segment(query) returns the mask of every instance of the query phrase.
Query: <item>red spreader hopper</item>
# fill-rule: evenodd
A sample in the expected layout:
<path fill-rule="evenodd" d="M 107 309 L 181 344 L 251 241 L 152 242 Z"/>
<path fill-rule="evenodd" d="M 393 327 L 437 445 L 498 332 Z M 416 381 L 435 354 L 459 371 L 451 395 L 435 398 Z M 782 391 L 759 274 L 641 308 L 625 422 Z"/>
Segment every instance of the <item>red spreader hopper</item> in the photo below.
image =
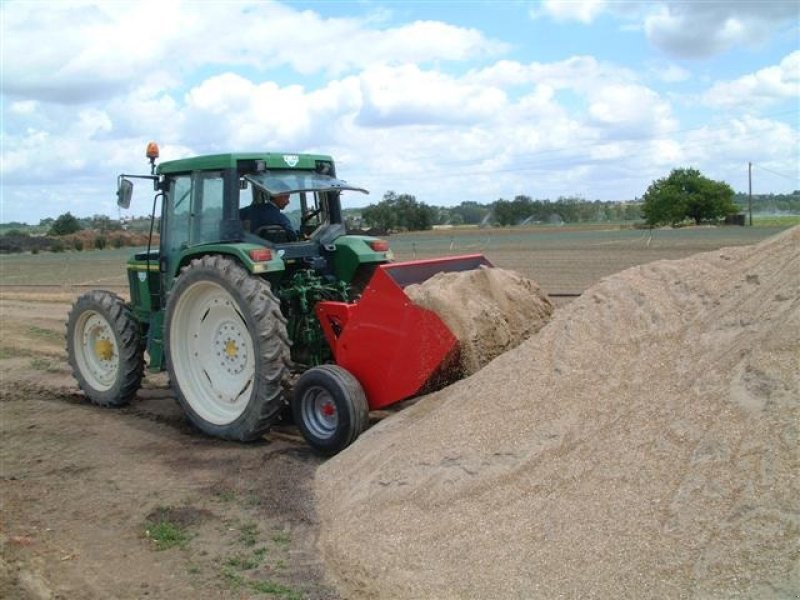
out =
<path fill-rule="evenodd" d="M 403 290 L 408 286 L 421 283 L 441 272 L 466 271 L 492 265 L 482 254 L 384 264 L 378 266 L 362 296 L 356 303 L 320 302 L 315 308 L 337 363 L 355 376 L 364 388 L 370 409 L 379 409 L 422 393 L 431 381 L 451 364 L 458 351 L 457 339 L 437 314 L 413 303 Z"/>

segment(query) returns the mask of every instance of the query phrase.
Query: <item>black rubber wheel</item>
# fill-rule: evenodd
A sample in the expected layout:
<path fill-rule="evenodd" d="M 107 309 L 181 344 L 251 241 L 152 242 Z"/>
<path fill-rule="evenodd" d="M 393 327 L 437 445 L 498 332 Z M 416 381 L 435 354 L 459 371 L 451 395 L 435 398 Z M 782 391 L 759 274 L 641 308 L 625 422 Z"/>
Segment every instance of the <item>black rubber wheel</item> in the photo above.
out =
<path fill-rule="evenodd" d="M 224 256 L 212 255 L 192 260 L 182 271 L 168 297 L 164 330 L 164 338 L 168 373 L 178 400 L 191 422 L 204 433 L 217 437 L 239 441 L 251 441 L 260 437 L 278 418 L 285 403 L 283 383 L 289 372 L 290 358 L 285 318 L 281 315 L 279 303 L 266 281 L 250 274 L 234 260 Z"/>
<path fill-rule="evenodd" d="M 354 442 L 366 427 L 368 420 L 368 404 L 362 387 L 355 377 L 345 369 L 337 365 L 323 365 L 307 370 L 299 379 L 294 390 L 292 405 L 294 421 L 311 447 L 321 454 L 328 455 L 336 454 Z"/>
<path fill-rule="evenodd" d="M 94 290 L 79 297 L 69 313 L 66 332 L 68 360 L 79 386 L 93 404 L 103 406 L 116 407 L 128 404 L 135 395 L 140 386 L 144 371 L 143 343 L 139 324 L 129 307 L 122 298 L 108 291 Z"/>

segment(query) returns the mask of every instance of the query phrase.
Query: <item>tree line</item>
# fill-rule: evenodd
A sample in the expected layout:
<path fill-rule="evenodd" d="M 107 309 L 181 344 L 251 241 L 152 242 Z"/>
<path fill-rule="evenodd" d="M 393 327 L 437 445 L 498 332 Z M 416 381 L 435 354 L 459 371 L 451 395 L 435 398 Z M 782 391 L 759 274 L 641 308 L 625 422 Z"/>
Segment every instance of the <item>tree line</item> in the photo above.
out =
<path fill-rule="evenodd" d="M 360 212 L 363 225 L 384 231 L 421 230 L 431 229 L 435 225 L 480 225 L 511 226 L 538 223 L 553 223 L 644 222 L 646 226 L 675 225 L 685 222 L 699 223 L 720 221 L 729 215 L 744 212 L 750 202 L 747 194 L 735 193 L 727 183 L 706 178 L 697 168 L 674 169 L 668 176 L 654 181 L 645 192 L 641 200 L 626 202 L 588 200 L 578 197 L 560 197 L 554 201 L 547 199 L 534 199 L 526 195 L 519 195 L 511 200 L 501 198 L 488 204 L 465 201 L 454 207 L 437 207 L 418 201 L 414 195 L 389 191 L 379 203 L 370 205 Z M 784 195 L 760 195 L 752 197 L 754 210 L 759 212 L 800 214 L 800 190 Z"/>
<path fill-rule="evenodd" d="M 666 177 L 653 181 L 641 199 L 627 202 L 588 200 L 578 197 L 560 197 L 556 200 L 536 199 L 526 195 L 517 195 L 512 200 L 501 198 L 485 204 L 474 201 L 464 201 L 453 207 L 433 206 L 420 201 L 412 194 L 387 191 L 380 202 L 361 209 L 347 209 L 343 211 L 349 226 L 353 228 L 374 228 L 385 232 L 427 230 L 436 225 L 475 225 L 510 226 L 538 223 L 559 224 L 563 223 L 642 222 L 647 226 L 676 225 L 685 222 L 716 222 L 731 214 L 747 212 L 751 200 L 747 194 L 734 192 L 727 183 L 707 178 L 695 168 L 675 169 Z M 78 218 L 67 212 L 55 218 L 42 219 L 36 227 L 15 222 L 0 224 L 3 238 L 45 235 L 58 238 L 86 230 L 107 234 L 122 231 L 147 234 L 150 226 L 150 217 L 127 219 L 125 224 L 106 215 Z M 800 214 L 800 189 L 790 194 L 753 195 L 752 204 L 754 212 L 773 214 Z M 158 218 L 154 226 L 158 231 Z"/>

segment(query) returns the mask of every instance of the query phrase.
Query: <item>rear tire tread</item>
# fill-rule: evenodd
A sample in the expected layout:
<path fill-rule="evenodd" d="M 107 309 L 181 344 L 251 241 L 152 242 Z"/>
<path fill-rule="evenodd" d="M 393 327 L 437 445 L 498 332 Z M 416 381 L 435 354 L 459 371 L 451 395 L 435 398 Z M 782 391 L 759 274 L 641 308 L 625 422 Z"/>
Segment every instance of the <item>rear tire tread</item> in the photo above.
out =
<path fill-rule="evenodd" d="M 289 351 L 290 344 L 286 330 L 286 320 L 280 310 L 280 305 L 268 282 L 252 275 L 232 259 L 221 255 L 210 255 L 194 259 L 182 270 L 168 298 L 166 320 L 164 329 L 167 366 L 176 394 L 190 421 L 203 432 L 220 438 L 243 442 L 252 441 L 261 437 L 278 418 L 285 405 L 283 382 L 287 379 L 291 363 Z M 241 416 L 229 425 L 212 425 L 195 414 L 180 388 L 170 353 L 170 327 L 176 291 L 180 291 L 183 282 L 215 276 L 219 278 L 230 295 L 232 289 L 239 294 L 244 305 L 236 308 L 247 312 L 255 327 L 250 333 L 254 344 L 260 351 L 257 359 L 262 367 L 256 369 L 255 387 L 263 390 L 262 398 L 252 398 Z M 248 315 L 242 315 L 247 322 Z"/>
<path fill-rule="evenodd" d="M 68 361 L 79 386 L 93 404 L 105 407 L 120 407 L 129 404 L 139 390 L 144 373 L 144 347 L 139 324 L 130 308 L 122 298 L 112 292 L 103 290 L 93 290 L 79 297 L 70 311 L 67 322 L 67 349 Z M 76 360 L 74 344 L 75 327 L 81 314 L 88 310 L 99 313 L 108 321 L 116 336 L 119 354 L 119 370 L 116 381 L 111 390 L 103 391 L 94 389 L 80 370 Z"/>

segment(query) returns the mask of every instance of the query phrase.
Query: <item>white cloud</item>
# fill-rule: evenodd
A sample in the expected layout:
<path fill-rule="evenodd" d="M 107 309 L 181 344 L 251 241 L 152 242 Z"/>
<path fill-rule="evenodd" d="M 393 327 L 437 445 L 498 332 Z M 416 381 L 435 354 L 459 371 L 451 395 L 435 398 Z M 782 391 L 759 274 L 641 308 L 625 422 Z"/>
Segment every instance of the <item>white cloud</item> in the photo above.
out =
<path fill-rule="evenodd" d="M 763 68 L 755 73 L 749 74 L 732 81 L 725 81 L 714 83 L 702 97 L 705 103 L 713 107 L 728 107 L 756 108 L 760 106 L 773 104 L 783 100 L 800 98 L 800 50 L 785 57 L 778 65 Z"/>
<path fill-rule="evenodd" d="M 557 21 L 567 21 L 574 20 L 585 24 L 589 24 L 599 15 L 607 9 L 609 3 L 605 0 L 572 0 L 568 1 L 560 0 L 544 0 L 541 4 L 540 9 L 533 9 L 532 16 L 536 17 L 543 13 L 548 15 Z"/>
<path fill-rule="evenodd" d="M 737 190 L 746 189 L 748 162 L 770 165 L 777 172 L 795 175 L 794 183 L 787 180 L 786 185 L 796 188 L 800 180 L 800 144 L 799 130 L 777 120 L 746 116 L 716 125 L 711 125 L 688 133 L 684 145 L 684 158 L 687 163 L 702 164 L 707 176 L 728 181 Z M 769 140 L 769 144 L 764 144 L 762 140 Z"/>
<path fill-rule="evenodd" d="M 362 103 L 357 119 L 358 124 L 368 127 L 431 124 L 445 125 L 473 123 L 491 118 L 493 114 L 503 109 L 506 95 L 498 88 L 488 88 L 466 80 L 459 80 L 434 71 L 424 71 L 413 65 L 405 65 L 398 67 L 374 67 L 366 70 L 360 75 Z"/>
<path fill-rule="evenodd" d="M 755 45 L 763 42 L 779 28 L 788 25 L 796 27 L 799 12 L 797 2 L 781 0 L 740 0 L 733 2 L 725 0 L 715 0 L 699 2 L 688 2 L 680 0 L 671 0 L 657 5 L 654 11 L 645 18 L 645 32 L 652 43 L 669 54 L 683 58 L 704 58 L 718 54 L 738 45 Z"/>
<path fill-rule="evenodd" d="M 320 73 L 339 74 L 377 62 L 408 62 L 459 61 L 502 53 L 509 47 L 504 43 L 491 40 L 475 29 L 467 29 L 440 22 L 420 21 L 379 30 L 370 19 L 324 18 L 318 14 L 273 2 L 208 2 L 201 5 L 176 0 L 163 2 L 8 2 L 1 4 L 5 55 L 15 59 L 4 61 L 3 91 L 11 95 L 63 103 L 79 103 L 113 97 L 157 79 L 162 83 L 178 84 L 174 74 L 204 66 L 248 66 L 262 72 L 288 66 L 302 74 Z"/>
<path fill-rule="evenodd" d="M 651 71 L 657 79 L 666 83 L 679 83 L 689 80 L 692 76 L 690 71 L 675 64 L 670 64 L 654 67 Z"/>
<path fill-rule="evenodd" d="M 593 123 L 610 130 L 610 137 L 640 137 L 644 139 L 666 133 L 675 128 L 676 122 L 672 116 L 670 104 L 663 100 L 653 91 L 641 85 L 621 84 L 608 84 L 590 93 L 589 114 Z"/>

